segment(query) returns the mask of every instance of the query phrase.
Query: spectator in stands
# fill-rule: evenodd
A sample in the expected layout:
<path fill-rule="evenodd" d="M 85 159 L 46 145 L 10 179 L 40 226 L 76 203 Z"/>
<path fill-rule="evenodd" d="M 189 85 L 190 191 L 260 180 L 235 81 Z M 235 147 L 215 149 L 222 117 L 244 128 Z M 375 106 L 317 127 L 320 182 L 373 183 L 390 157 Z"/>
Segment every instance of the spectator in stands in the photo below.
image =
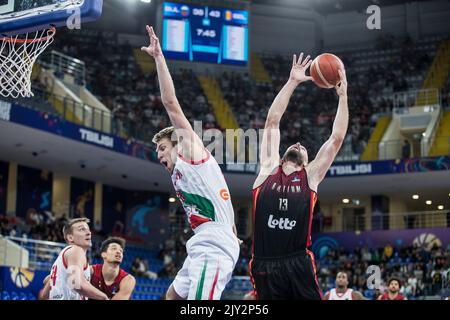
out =
<path fill-rule="evenodd" d="M 407 281 L 407 287 L 409 291 L 410 292 L 405 295 L 409 296 L 409 294 L 410 294 L 415 297 L 417 292 L 417 284 L 418 280 L 417 279 L 414 275 L 410 275 L 410 276 Z"/>
<path fill-rule="evenodd" d="M 133 263 L 131 268 L 131 272 L 134 276 L 139 277 L 152 279 L 156 279 L 158 277 L 156 273 L 148 270 L 148 263 L 140 258 L 136 257 Z"/>
<path fill-rule="evenodd" d="M 411 146 L 408 140 L 404 140 L 404 143 L 402 149 L 402 158 L 405 159 L 409 159 L 411 154 Z"/>
<path fill-rule="evenodd" d="M 432 293 L 434 294 L 438 293 L 439 289 L 441 289 L 443 284 L 443 272 L 440 268 L 436 270 L 434 270 L 431 272 L 432 284 Z"/>
<path fill-rule="evenodd" d="M 173 262 L 164 266 L 158 273 L 158 277 L 163 278 L 174 278 L 177 273 L 177 271 Z"/>

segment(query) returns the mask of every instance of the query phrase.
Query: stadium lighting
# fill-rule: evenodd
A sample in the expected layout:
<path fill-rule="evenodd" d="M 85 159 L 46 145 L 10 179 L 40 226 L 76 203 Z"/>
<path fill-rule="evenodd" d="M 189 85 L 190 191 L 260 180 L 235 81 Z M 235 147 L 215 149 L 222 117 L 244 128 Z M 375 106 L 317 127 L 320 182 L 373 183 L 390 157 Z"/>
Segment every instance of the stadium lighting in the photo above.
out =
<path fill-rule="evenodd" d="M 173 203 L 177 200 L 173 197 L 170 197 L 169 200 L 170 203 Z"/>
<path fill-rule="evenodd" d="M 432 201 L 431 200 L 427 200 L 426 203 L 427 205 L 431 205 L 432 203 Z"/>
<path fill-rule="evenodd" d="M 141 0 L 141 2 L 146 3 L 151 3 L 152 0 Z"/>
<path fill-rule="evenodd" d="M 438 205 L 437 209 L 438 207 L 438 210 L 443 210 L 444 208 L 444 206 L 442 205 Z"/>
<path fill-rule="evenodd" d="M 416 199 L 415 200 L 419 199 L 419 195 L 415 194 L 413 196 L 412 194 L 412 199 Z"/>
<path fill-rule="evenodd" d="M 351 201 L 349 199 L 345 198 L 341 200 L 343 201 L 342 202 L 346 204 L 347 204 Z"/>

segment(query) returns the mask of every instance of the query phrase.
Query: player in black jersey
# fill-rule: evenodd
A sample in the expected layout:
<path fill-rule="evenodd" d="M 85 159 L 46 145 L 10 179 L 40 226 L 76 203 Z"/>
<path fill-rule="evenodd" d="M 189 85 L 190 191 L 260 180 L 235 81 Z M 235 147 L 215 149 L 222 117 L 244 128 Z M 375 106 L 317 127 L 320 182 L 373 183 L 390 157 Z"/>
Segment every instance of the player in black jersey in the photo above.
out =
<path fill-rule="evenodd" d="M 290 97 L 300 83 L 313 79 L 305 74 L 312 62 L 309 56 L 303 61 L 303 52 L 298 60 L 294 54 L 290 77 L 275 99 L 269 111 L 262 140 L 260 153 L 261 169 L 253 187 L 253 212 L 254 218 L 253 255 L 250 268 L 257 299 L 322 299 L 322 294 L 316 278 L 314 257 L 308 249 L 311 245 L 311 230 L 312 216 L 317 198 L 317 187 L 324 178 L 344 140 L 348 125 L 347 82 L 344 69 L 339 70 L 340 82 L 335 88 L 340 99 L 330 138 L 323 144 L 314 160 L 309 163 L 307 150 L 298 142 L 287 149 L 281 159 L 279 154 L 280 140 L 279 122 L 287 107 Z"/>

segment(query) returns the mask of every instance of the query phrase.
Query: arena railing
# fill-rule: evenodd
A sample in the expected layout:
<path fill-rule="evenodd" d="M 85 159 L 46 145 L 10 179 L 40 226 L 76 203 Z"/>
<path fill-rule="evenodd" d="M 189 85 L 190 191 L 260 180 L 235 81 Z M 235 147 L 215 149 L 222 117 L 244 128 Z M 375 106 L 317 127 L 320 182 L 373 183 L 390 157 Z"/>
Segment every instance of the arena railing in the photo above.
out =
<path fill-rule="evenodd" d="M 58 74 L 64 75 L 64 74 L 72 76 L 77 84 L 83 86 L 86 84 L 86 67 L 83 61 L 73 57 L 71 57 L 60 52 L 53 50 L 48 54 L 44 55 L 40 60 L 41 64 L 47 67 L 51 67 Z"/>
<path fill-rule="evenodd" d="M 30 239 L 26 238 L 12 237 L 4 237 L 7 239 L 15 243 L 28 250 L 29 254 L 28 260 L 30 269 L 39 270 L 46 270 L 50 271 L 53 264 L 60 252 L 68 244 L 47 241 Z M 90 258 L 90 251 L 88 251 L 88 255 Z"/>
<path fill-rule="evenodd" d="M 436 87 L 431 89 L 412 90 L 400 92 L 396 92 L 392 95 L 393 105 L 393 112 L 399 114 L 408 113 L 409 108 L 417 106 L 440 106 L 442 103 L 442 99 L 440 91 Z"/>
<path fill-rule="evenodd" d="M 157 130 L 150 121 L 134 121 L 125 116 L 121 116 L 100 110 L 86 104 L 78 103 L 69 97 L 56 94 L 38 87 L 33 89 L 34 95 L 33 99 L 18 98 L 16 99 L 2 98 L 2 99 L 27 107 L 59 116 L 62 116 L 65 120 L 94 129 L 103 133 L 114 135 L 126 139 L 132 138 L 135 141 L 146 145 L 150 144 L 152 136 Z M 335 161 L 358 161 L 364 149 L 354 150 L 351 145 L 351 141 L 346 141 Z M 383 141 L 387 148 L 383 148 L 385 153 L 390 150 L 389 155 L 396 154 L 398 159 L 402 157 L 402 152 L 403 140 Z M 229 164 L 232 166 L 251 166 L 250 170 L 243 169 L 237 171 L 248 171 L 255 172 L 254 167 L 257 165 L 253 163 L 248 164 Z M 376 158 L 381 159 L 387 159 L 385 155 L 381 154 Z M 417 155 L 412 149 L 411 156 L 428 156 L 426 155 Z M 314 158 L 314 154 L 310 151 L 310 156 Z M 375 151 L 380 148 L 376 147 Z"/>
<path fill-rule="evenodd" d="M 138 123 L 126 118 L 122 118 L 109 112 L 104 111 L 89 105 L 80 103 L 75 101 L 69 97 L 56 94 L 38 87 L 33 88 L 34 97 L 32 99 L 26 98 L 20 98 L 15 99 L 9 98 L 2 98 L 3 100 L 36 110 L 45 112 L 62 117 L 66 120 L 73 123 L 97 130 L 103 133 L 115 135 L 126 139 L 131 138 L 142 143 L 147 144 L 151 141 L 152 133 L 157 131 L 151 123 Z"/>

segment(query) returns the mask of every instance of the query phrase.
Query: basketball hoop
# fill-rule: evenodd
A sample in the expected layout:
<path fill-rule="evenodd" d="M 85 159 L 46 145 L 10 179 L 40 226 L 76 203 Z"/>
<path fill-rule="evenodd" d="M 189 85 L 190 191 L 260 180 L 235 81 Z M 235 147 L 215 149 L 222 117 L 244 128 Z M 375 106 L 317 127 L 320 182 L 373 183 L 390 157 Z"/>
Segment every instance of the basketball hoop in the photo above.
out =
<path fill-rule="evenodd" d="M 31 84 L 31 79 L 33 67 L 39 55 L 53 42 L 56 29 L 52 28 L 24 34 L 23 36 L 18 35 L 9 37 L 0 38 L 0 95 L 13 98 L 22 97 L 32 97 Z"/>

